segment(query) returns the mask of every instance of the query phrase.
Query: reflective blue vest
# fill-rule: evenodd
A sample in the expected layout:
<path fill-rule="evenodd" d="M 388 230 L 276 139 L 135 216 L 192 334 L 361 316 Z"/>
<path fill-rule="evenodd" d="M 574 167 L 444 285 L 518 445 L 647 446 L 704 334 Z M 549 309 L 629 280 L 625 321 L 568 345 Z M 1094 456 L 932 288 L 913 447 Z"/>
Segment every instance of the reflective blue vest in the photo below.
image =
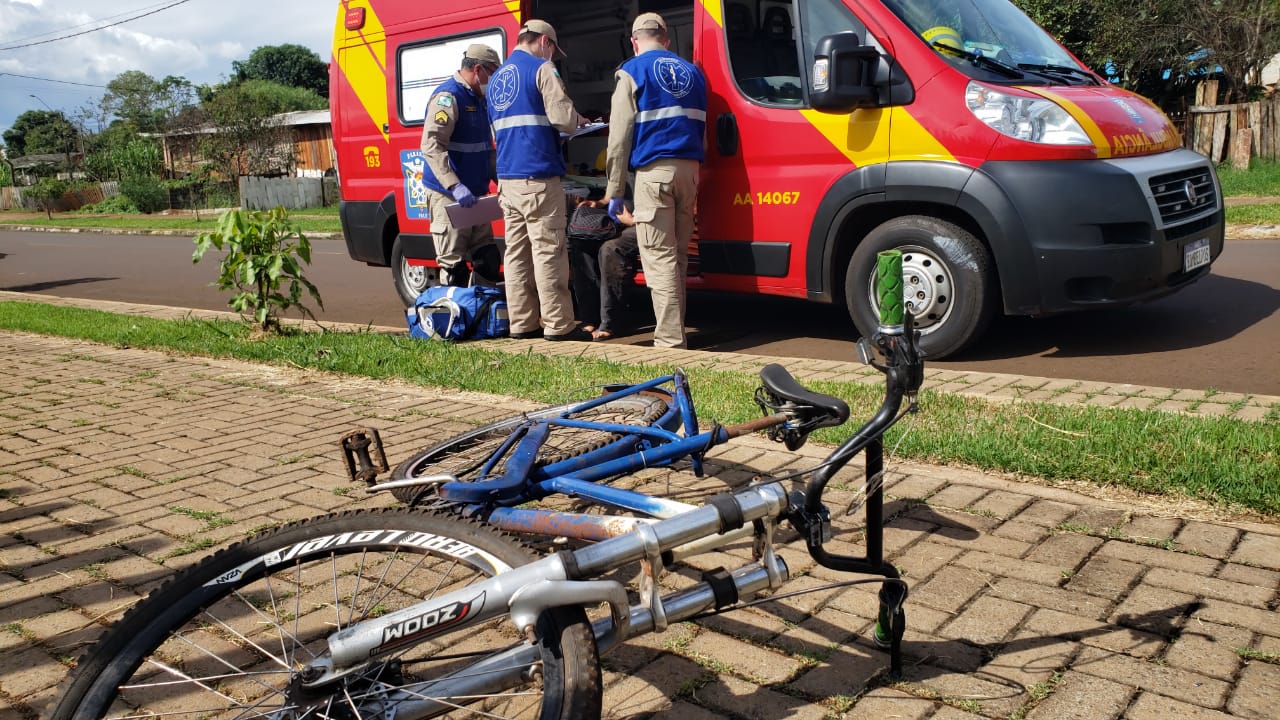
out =
<path fill-rule="evenodd" d="M 637 88 L 636 100 L 637 106 L 633 148 L 630 157 L 630 167 L 635 170 L 661 158 L 693 159 L 701 162 L 704 158 L 704 134 L 706 118 L 706 89 L 704 76 L 695 66 L 668 50 L 652 49 L 628 60 L 620 66 L 635 80 Z"/>
<path fill-rule="evenodd" d="M 432 116 L 436 110 L 436 101 L 439 94 L 445 92 L 452 94 L 457 112 L 457 120 L 447 148 L 450 164 L 462 183 L 476 196 L 486 195 L 489 191 L 489 159 L 493 146 L 484 101 L 470 87 L 453 77 L 443 83 L 434 90 L 428 104 L 426 122 L 432 122 Z M 425 166 L 423 172 L 423 182 L 427 187 L 447 195 L 450 191 L 435 177 L 429 166 Z"/>
<path fill-rule="evenodd" d="M 565 173 L 565 166 L 561 155 L 559 131 L 552 126 L 546 114 L 544 101 L 536 83 L 536 76 L 541 66 L 548 61 L 518 49 L 510 54 L 506 62 L 494 73 L 486 88 L 489 117 L 497 144 L 497 174 L 500 179 L 559 177 Z"/>

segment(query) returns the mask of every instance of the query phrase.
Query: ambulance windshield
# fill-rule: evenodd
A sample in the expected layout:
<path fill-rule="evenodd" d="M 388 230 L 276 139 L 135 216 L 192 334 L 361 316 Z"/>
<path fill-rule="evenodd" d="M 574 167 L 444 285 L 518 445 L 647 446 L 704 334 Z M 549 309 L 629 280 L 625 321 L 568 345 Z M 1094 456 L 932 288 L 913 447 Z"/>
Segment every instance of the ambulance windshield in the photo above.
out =
<path fill-rule="evenodd" d="M 884 0 L 886 6 L 937 52 L 945 57 L 968 61 L 1008 76 L 1011 69 L 1020 77 L 1027 73 L 1042 77 L 1049 71 L 1053 80 L 1071 83 L 1097 83 L 1096 76 L 1078 64 L 1069 53 L 1034 22 L 1007 0 Z"/>

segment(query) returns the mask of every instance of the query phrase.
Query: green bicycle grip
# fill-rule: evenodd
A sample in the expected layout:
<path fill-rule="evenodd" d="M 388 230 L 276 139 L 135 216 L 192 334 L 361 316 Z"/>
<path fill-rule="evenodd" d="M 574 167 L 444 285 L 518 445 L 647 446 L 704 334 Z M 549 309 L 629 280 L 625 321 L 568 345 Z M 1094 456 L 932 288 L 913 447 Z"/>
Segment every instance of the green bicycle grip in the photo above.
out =
<path fill-rule="evenodd" d="M 904 322 L 903 272 L 902 252 L 898 250 L 887 250 L 878 253 L 876 271 L 876 297 L 882 326 L 901 326 Z"/>

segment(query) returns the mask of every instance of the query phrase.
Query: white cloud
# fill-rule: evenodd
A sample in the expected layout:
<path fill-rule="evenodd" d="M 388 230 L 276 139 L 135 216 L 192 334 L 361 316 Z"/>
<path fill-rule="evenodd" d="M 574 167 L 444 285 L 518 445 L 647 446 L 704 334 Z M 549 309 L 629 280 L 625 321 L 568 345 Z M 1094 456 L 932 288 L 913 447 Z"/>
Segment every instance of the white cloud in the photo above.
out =
<path fill-rule="evenodd" d="M 100 98 L 104 89 L 13 77 L 21 75 L 102 86 L 126 70 L 140 70 L 158 78 L 175 74 L 200 85 L 220 82 L 230 74 L 232 61 L 245 59 L 258 46 L 292 43 L 309 47 L 327 62 L 338 0 L 191 0 L 185 3 L 143 18 L 69 39 L 12 50 L 0 50 L 0 130 L 7 129 L 21 112 L 44 107 L 31 94 L 53 107 L 69 113 Z M 127 0 L 126 4 L 104 3 L 99 0 L 0 0 L 0 48 L 53 38 L 158 8 L 162 0 Z"/>

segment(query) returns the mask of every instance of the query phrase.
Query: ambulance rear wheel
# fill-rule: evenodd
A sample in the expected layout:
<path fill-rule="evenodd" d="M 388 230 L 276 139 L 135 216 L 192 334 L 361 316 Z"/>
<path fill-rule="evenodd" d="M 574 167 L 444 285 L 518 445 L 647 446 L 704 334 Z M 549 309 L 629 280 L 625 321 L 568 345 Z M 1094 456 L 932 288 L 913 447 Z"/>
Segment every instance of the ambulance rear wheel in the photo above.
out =
<path fill-rule="evenodd" d="M 993 262 L 985 246 L 969 232 L 952 223 L 925 216 L 903 216 L 885 222 L 870 232 L 855 249 L 846 275 L 845 294 L 848 310 L 859 332 L 866 337 L 875 332 L 879 316 L 874 283 L 877 253 L 895 248 L 903 253 L 904 298 L 921 334 L 921 346 L 929 358 L 942 358 L 956 353 L 975 340 L 984 332 L 994 311 L 996 298 L 996 281 Z"/>
<path fill-rule="evenodd" d="M 440 284 L 438 268 L 409 264 L 403 248 L 403 239 L 397 236 L 392 248 L 391 266 L 394 284 L 397 292 L 406 307 L 412 306 L 420 294 L 429 287 Z"/>

